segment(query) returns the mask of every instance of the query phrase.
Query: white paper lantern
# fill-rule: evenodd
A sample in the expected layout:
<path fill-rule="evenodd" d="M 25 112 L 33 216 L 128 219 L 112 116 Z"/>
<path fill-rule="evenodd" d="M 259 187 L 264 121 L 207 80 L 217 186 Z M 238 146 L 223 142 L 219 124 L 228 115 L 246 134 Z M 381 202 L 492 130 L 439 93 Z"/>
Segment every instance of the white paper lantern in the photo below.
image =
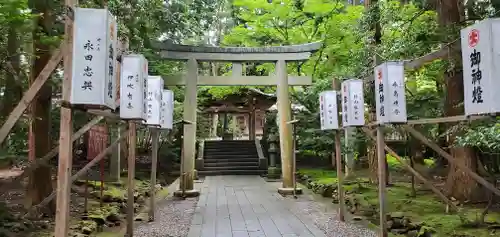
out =
<path fill-rule="evenodd" d="M 404 66 L 403 62 L 386 62 L 374 68 L 376 112 L 377 116 L 377 121 L 379 124 L 390 123 L 406 123 L 407 119 L 404 74 Z"/>
<path fill-rule="evenodd" d="M 161 113 L 161 128 L 164 129 L 172 129 L 173 127 L 173 123 L 174 103 L 174 96 L 173 91 L 169 90 L 163 90 L 162 98 Z"/>
<path fill-rule="evenodd" d="M 107 9 L 74 8 L 74 20 L 73 27 L 74 29 L 72 73 L 72 82 L 70 98 L 70 103 L 76 105 L 91 105 L 115 109 L 116 93 L 115 81 L 116 69 L 116 58 L 117 26 L 115 18 Z"/>
<path fill-rule="evenodd" d="M 163 79 L 159 76 L 148 76 L 147 97 L 147 117 L 146 124 L 153 126 L 161 126 L 161 108 L 163 89 L 164 84 Z"/>
<path fill-rule="evenodd" d="M 337 91 L 324 91 L 319 94 L 320 106 L 320 120 L 321 130 L 325 130 L 338 129 L 339 127 L 338 117 L 337 102 Z"/>
<path fill-rule="evenodd" d="M 364 116 L 364 100 L 363 85 L 363 81 L 358 79 L 351 79 L 342 82 L 342 109 L 343 127 L 358 126 L 364 126 L 365 121 Z"/>
<path fill-rule="evenodd" d="M 499 93 L 500 82 L 499 78 L 500 72 L 500 18 L 489 18 L 461 30 L 461 41 L 463 68 L 464 102 L 465 115 L 494 114 L 500 112 L 500 91 Z"/>
<path fill-rule="evenodd" d="M 148 78 L 147 69 L 148 63 L 144 56 L 139 54 L 132 54 L 122 56 L 121 78 L 120 83 L 120 118 L 134 120 L 146 120 L 147 118 L 146 110 L 147 78 Z"/>

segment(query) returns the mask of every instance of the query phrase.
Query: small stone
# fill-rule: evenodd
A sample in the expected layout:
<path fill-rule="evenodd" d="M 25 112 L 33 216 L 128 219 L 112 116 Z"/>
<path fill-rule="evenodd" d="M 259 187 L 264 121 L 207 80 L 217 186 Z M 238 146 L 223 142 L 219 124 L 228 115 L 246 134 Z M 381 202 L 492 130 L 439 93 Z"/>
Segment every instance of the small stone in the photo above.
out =
<path fill-rule="evenodd" d="M 359 216 L 355 216 L 351 219 L 355 221 L 359 221 L 363 220 L 363 217 Z"/>
<path fill-rule="evenodd" d="M 84 234 L 88 235 L 92 233 L 93 232 L 92 228 L 88 227 L 89 226 L 84 226 L 83 228 L 82 226 L 81 232 Z"/>
<path fill-rule="evenodd" d="M 396 234 L 403 234 L 407 232 L 409 230 L 405 229 L 391 229 L 391 233 Z"/>
<path fill-rule="evenodd" d="M 402 218 L 404 217 L 404 213 L 402 212 L 394 212 L 390 213 L 390 216 L 393 218 Z"/>
<path fill-rule="evenodd" d="M 413 230 L 409 231 L 407 234 L 406 233 L 407 237 L 417 237 L 418 235 L 418 231 L 416 230 Z"/>

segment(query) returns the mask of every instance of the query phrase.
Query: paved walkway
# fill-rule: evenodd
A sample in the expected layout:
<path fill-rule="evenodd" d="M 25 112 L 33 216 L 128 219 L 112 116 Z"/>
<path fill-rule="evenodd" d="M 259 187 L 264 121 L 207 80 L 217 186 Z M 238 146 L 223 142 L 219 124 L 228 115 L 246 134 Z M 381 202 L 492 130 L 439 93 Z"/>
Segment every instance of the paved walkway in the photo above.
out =
<path fill-rule="evenodd" d="M 320 237 L 327 236 L 323 232 L 314 225 L 313 221 L 295 214 L 290 211 L 288 203 L 282 201 L 274 186 L 267 183 L 260 177 L 256 176 L 210 176 L 204 181 L 200 198 L 197 204 L 189 232 L 188 237 L 290 237 L 294 236 L 315 237 Z"/>

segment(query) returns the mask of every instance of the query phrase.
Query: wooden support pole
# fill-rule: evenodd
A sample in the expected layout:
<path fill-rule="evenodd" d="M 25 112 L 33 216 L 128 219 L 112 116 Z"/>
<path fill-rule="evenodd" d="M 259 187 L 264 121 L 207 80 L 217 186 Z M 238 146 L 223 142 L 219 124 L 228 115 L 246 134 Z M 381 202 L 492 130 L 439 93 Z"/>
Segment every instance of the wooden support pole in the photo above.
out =
<path fill-rule="evenodd" d="M 70 54 L 65 56 L 66 58 L 71 57 L 71 51 L 62 50 L 65 43 L 63 42 L 59 48 L 55 51 L 53 53 L 49 61 L 26 92 L 24 94 L 20 101 L 17 105 L 9 115 L 6 121 L 0 129 L 0 144 L 2 144 L 5 140 L 16 123 L 37 95 L 40 90 L 46 82 L 50 77 L 52 73 L 57 67 L 63 58 L 63 54 Z M 66 23 L 67 25 L 72 23 Z M 66 68 L 66 62 L 65 64 L 65 70 Z M 69 72 L 71 75 L 71 71 Z"/>
<path fill-rule="evenodd" d="M 133 237 L 134 225 L 134 198 L 135 178 L 136 146 L 137 139 L 136 136 L 136 125 L 133 121 L 129 121 L 129 125 L 128 136 L 129 140 L 128 151 L 128 163 L 127 182 L 128 186 L 127 205 L 127 214 L 126 221 L 127 219 L 126 237 Z"/>
<path fill-rule="evenodd" d="M 58 154 L 59 150 L 59 146 L 52 148 L 52 150 L 40 159 L 36 159 L 25 168 L 24 167 L 23 173 L 18 176 L 14 177 L 10 182 L 3 184 L 5 185 L 0 186 L 0 197 L 5 194 L 7 190 L 24 180 L 24 178 L 28 177 L 32 172 Z M 73 142 L 80 138 L 84 134 L 93 126 L 100 122 L 104 117 L 96 117 L 90 121 L 75 133 L 73 135 L 71 141 Z"/>
<path fill-rule="evenodd" d="M 425 144 L 446 159 L 453 165 L 457 166 L 461 170 L 469 175 L 477 182 L 481 184 L 486 188 L 500 197 L 500 190 L 498 189 L 492 184 L 479 175 L 474 172 L 468 167 L 462 163 L 457 161 L 453 156 L 445 151 L 440 147 L 436 144 L 428 139 L 424 135 L 408 125 L 404 125 L 403 128 L 410 133 L 416 138 L 420 141 Z"/>
<path fill-rule="evenodd" d="M 377 126 L 377 130 L 376 144 L 377 150 L 378 172 L 378 176 L 379 198 L 379 202 L 380 236 L 383 237 L 388 237 L 388 231 L 386 227 L 387 226 L 386 207 L 386 166 L 385 164 L 386 160 L 386 156 L 384 148 L 385 146 L 383 126 Z"/>
<path fill-rule="evenodd" d="M 73 142 L 71 140 L 71 136 L 73 128 L 72 119 L 72 112 L 71 108 L 61 106 L 60 111 L 60 126 L 59 151 L 57 185 L 57 198 L 56 205 L 55 228 L 54 237 L 67 237 L 69 233 L 70 210 L 70 202 L 71 182 Z M 68 15 L 66 16 L 65 27 L 65 42 L 63 42 L 64 62 L 64 73 L 62 85 L 62 100 L 68 102 L 70 101 L 72 79 L 73 47 L 73 24 Z M 19 107 L 19 117 L 26 108 L 45 82 L 41 77 L 37 87 L 37 79 L 30 88 L 34 88 L 33 96 L 29 96 L 30 90 L 24 95 L 31 99 L 31 101 L 25 101 L 24 109 Z M 75 5 L 76 0 L 65 0 L 65 7 L 72 9 Z M 53 64 L 55 68 L 59 63 L 61 59 L 55 58 Z M 3 142 L 4 138 L 5 135 L 0 135 L 0 142 Z M 11 127 L 15 124 L 10 125 L 6 125 Z M 43 70 L 40 74 L 43 75 Z M 49 77 L 48 72 L 46 77 Z"/>
<path fill-rule="evenodd" d="M 345 205 L 343 185 L 344 176 L 342 170 L 342 166 L 341 143 L 341 132 L 340 128 L 335 131 L 335 156 L 337 176 L 338 182 L 338 186 L 337 190 L 339 202 L 339 218 L 343 223 L 345 220 Z M 332 89 L 339 92 L 338 87 L 339 89 L 338 83 L 335 79 L 332 84 Z M 340 106 L 337 106 L 337 115 L 341 121 L 339 110 L 340 112 Z M 341 97 L 336 97 L 337 105 L 341 104 L 339 99 L 337 99 Z"/>
<path fill-rule="evenodd" d="M 149 221 L 154 221 L 155 217 L 155 199 L 156 185 L 157 171 L 158 153 L 159 133 L 158 128 L 151 128 L 152 144 L 152 153 L 151 174 L 151 179 L 150 184 L 151 182 L 150 193 L 149 218 Z"/>
<path fill-rule="evenodd" d="M 459 211 L 458 207 L 441 192 L 433 183 L 429 181 L 425 178 L 400 157 L 396 152 L 386 145 L 385 145 L 384 149 L 390 154 L 394 157 L 410 172 L 418 179 L 422 182 L 436 194 L 443 201 L 450 206 L 453 210 L 457 212 Z M 367 135 L 368 137 L 374 141 L 376 140 L 375 136 L 366 128 L 363 128 L 363 130 Z"/>
<path fill-rule="evenodd" d="M 120 139 L 115 140 L 112 144 L 103 151 L 100 153 L 92 160 L 88 163 L 81 169 L 68 179 L 70 185 L 83 175 L 88 172 L 88 170 L 98 163 L 99 162 L 106 157 L 107 154 L 111 153 L 113 149 L 117 146 L 119 142 L 127 137 L 127 132 L 125 132 Z M 33 210 L 38 210 L 43 207 L 45 206 L 51 201 L 58 195 L 60 194 L 59 190 L 56 191 L 58 192 L 53 192 L 41 202 L 37 205 L 31 208 L 24 216 L 26 216 Z M 58 179 L 59 181 L 59 176 Z"/>

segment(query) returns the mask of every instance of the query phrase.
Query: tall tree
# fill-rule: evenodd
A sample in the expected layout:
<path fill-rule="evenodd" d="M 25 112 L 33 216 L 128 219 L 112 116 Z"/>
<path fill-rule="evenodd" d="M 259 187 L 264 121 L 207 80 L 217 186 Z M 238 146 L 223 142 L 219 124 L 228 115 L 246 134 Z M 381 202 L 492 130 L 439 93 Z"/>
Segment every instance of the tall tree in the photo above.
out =
<path fill-rule="evenodd" d="M 34 52 L 32 66 L 30 72 L 30 84 L 33 83 L 50 59 L 53 48 L 50 43 L 55 30 L 54 5 L 53 1 L 42 1 L 30 0 L 29 5 L 33 13 L 38 15 L 34 20 L 35 27 L 33 30 L 33 48 Z M 52 87 L 51 83 L 45 83 L 37 97 L 32 103 L 30 107 L 31 118 L 30 123 L 30 159 L 34 159 L 42 157 L 49 152 L 52 146 L 51 131 L 51 116 L 50 116 L 52 100 Z M 43 165 L 36 169 L 30 177 L 26 197 L 29 205 L 34 205 L 39 203 L 46 197 L 51 194 L 53 190 L 51 168 L 49 165 Z M 55 201 L 49 205 L 50 212 L 55 213 Z"/>
<path fill-rule="evenodd" d="M 452 48 L 449 57 L 451 66 L 444 76 L 446 90 L 444 114 L 446 116 L 464 115 L 464 110 L 463 103 L 464 99 L 463 72 L 460 68 L 462 64 L 461 50 L 458 48 Z M 462 1 L 458 0 L 438 0 L 436 7 L 438 14 L 438 22 L 442 28 L 445 33 L 444 38 L 445 42 L 449 42 L 459 36 L 459 30 L 464 17 L 464 10 Z M 457 199 L 462 201 L 469 200 L 475 200 L 484 196 L 484 192 L 482 192 L 482 188 L 472 177 L 455 166 L 451 165 L 448 175 L 447 182 L 447 190 L 450 195 Z M 471 147 L 463 146 L 450 147 L 450 153 L 455 159 L 468 167 L 477 173 L 478 167 L 477 158 L 475 152 Z M 448 138 L 448 144 L 453 144 L 458 134 L 454 131 Z"/>

